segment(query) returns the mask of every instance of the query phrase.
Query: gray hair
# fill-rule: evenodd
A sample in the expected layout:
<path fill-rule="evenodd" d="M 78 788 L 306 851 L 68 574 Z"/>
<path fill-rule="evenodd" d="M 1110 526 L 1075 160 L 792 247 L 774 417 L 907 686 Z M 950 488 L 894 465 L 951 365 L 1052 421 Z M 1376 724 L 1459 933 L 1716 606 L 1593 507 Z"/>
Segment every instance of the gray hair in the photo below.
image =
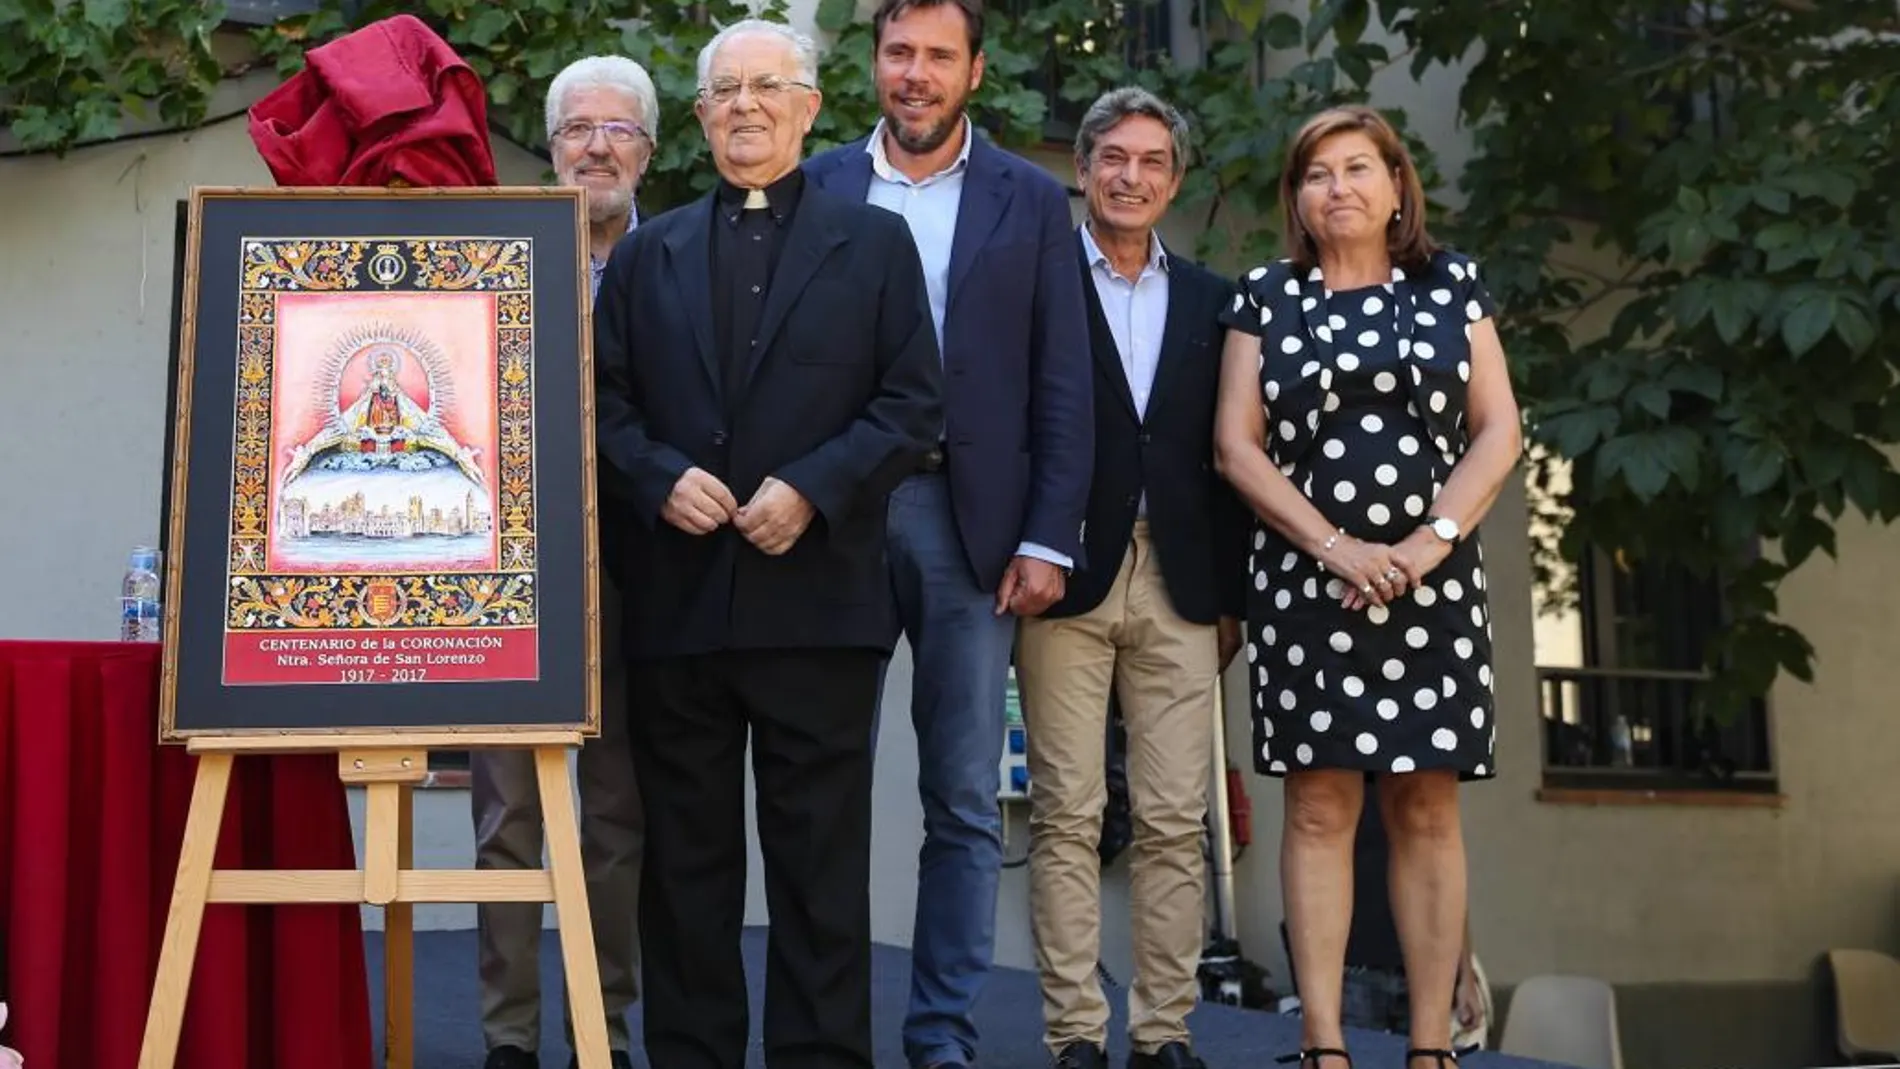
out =
<path fill-rule="evenodd" d="M 712 62 L 719 48 L 733 38 L 754 34 L 775 36 L 788 43 L 793 50 L 798 68 L 800 80 L 815 87 L 819 81 L 817 76 L 819 57 L 818 48 L 812 39 L 786 24 L 755 18 L 748 18 L 722 28 L 699 52 L 697 64 L 697 84 L 700 89 L 706 88 L 709 82 Z"/>
<path fill-rule="evenodd" d="M 545 115 L 548 139 L 552 139 L 564 116 L 565 101 L 569 93 L 577 89 L 604 88 L 620 91 L 632 98 L 639 112 L 639 121 L 656 144 L 659 137 L 660 113 L 654 84 L 648 72 L 637 62 L 627 57 L 615 55 L 595 55 L 575 61 L 558 73 L 551 83 L 547 94 Z"/>
<path fill-rule="evenodd" d="M 1161 122 L 1171 134 L 1174 172 L 1178 176 L 1185 171 L 1190 149 L 1190 133 L 1188 123 L 1178 110 L 1146 89 L 1134 86 L 1125 86 L 1106 91 L 1090 106 L 1079 125 L 1075 148 L 1077 160 L 1086 167 L 1100 138 L 1124 120 L 1136 116 L 1145 116 Z"/>

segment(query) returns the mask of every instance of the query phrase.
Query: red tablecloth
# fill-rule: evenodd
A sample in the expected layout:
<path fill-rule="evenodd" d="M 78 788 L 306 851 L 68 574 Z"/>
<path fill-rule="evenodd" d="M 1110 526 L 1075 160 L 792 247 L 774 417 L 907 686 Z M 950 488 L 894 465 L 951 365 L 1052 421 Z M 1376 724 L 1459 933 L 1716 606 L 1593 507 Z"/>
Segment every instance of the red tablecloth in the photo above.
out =
<path fill-rule="evenodd" d="M 180 746 L 157 744 L 158 647 L 147 644 L 0 641 L 0 999 L 10 1003 L 11 1018 L 0 1044 L 16 1047 L 38 1069 L 134 1069 L 137 1063 L 197 761 Z M 332 905 L 248 906 L 207 906 L 176 1064 L 183 1069 L 369 1069 L 371 1053 L 366 969 L 358 908 Z M 218 868 L 352 868 L 356 865 L 346 800 L 333 755 L 237 757 L 215 863 Z"/>

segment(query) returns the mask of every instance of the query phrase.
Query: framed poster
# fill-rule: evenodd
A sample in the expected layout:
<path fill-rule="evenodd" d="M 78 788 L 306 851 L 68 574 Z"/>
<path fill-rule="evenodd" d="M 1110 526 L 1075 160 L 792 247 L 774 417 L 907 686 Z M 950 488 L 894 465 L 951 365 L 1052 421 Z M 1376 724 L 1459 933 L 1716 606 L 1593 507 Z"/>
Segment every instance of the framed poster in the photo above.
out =
<path fill-rule="evenodd" d="M 210 734 L 597 729 L 599 638 L 590 310 L 583 194 L 573 189 L 347 190 L 196 188 L 187 219 L 170 465 L 161 726 L 166 741 Z"/>

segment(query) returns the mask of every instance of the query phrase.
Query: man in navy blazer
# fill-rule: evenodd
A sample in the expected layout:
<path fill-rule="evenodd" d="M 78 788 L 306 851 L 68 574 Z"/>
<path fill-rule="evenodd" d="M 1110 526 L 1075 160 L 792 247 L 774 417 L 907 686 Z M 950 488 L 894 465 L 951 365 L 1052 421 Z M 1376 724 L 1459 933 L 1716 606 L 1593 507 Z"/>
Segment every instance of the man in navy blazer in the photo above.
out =
<path fill-rule="evenodd" d="M 891 496 L 887 537 L 893 594 L 913 655 L 912 719 L 918 741 L 920 793 L 925 814 L 913 940 L 914 972 L 903 1037 L 907 1058 L 915 1068 L 969 1066 L 977 1056 L 971 1011 L 991 966 L 1002 847 L 998 795 L 1006 686 L 1017 618 L 1037 616 L 1064 596 L 1068 571 L 1080 565 L 1093 453 L 1092 375 L 1087 321 L 1066 190 L 1049 173 L 979 138 L 965 108 L 983 73 L 981 0 L 884 0 L 874 17 L 874 72 L 883 118 L 868 136 L 807 161 L 808 176 L 823 189 L 890 209 L 907 220 L 920 254 L 943 359 L 945 424 L 943 442 Z"/>

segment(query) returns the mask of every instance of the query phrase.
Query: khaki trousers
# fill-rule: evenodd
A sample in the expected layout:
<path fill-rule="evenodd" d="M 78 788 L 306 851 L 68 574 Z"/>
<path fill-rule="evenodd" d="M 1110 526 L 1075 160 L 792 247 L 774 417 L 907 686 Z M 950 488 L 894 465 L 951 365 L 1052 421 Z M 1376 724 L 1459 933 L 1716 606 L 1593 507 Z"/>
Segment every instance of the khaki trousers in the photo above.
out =
<path fill-rule="evenodd" d="M 1130 1039 L 1136 1050 L 1148 1054 L 1169 1041 L 1190 1041 L 1185 1019 L 1198 998 L 1197 970 L 1204 943 L 1204 831 L 1218 664 L 1216 627 L 1183 621 L 1172 609 L 1143 519 L 1104 601 L 1088 614 L 1066 619 L 1026 619 L 1021 623 L 1017 666 L 1027 732 L 1031 812 L 1031 898 L 1047 1043 L 1052 1053 L 1077 1040 L 1105 1047 L 1109 1010 L 1099 983 L 1100 861 L 1097 851 L 1106 799 L 1105 760 L 1107 709 L 1111 686 L 1118 697 L 1127 732 L 1127 770 L 1134 830 L 1131 852 L 1134 973 L 1128 999 Z"/>
<path fill-rule="evenodd" d="M 577 758 L 581 850 L 611 1049 L 630 1049 L 626 1012 L 638 996 L 638 891 L 645 823 L 629 743 L 627 683 L 619 595 L 605 573 L 601 577 L 602 647 L 601 734 L 581 746 Z M 539 1050 L 541 1026 L 540 959 L 544 906 L 538 903 L 484 903 L 478 905 L 478 960 L 484 1040 L 488 1050 L 508 1043 L 531 1053 Z M 472 751 L 471 797 L 479 869 L 519 869 L 543 867 L 544 828 L 532 751 Z M 572 1022 L 563 997 L 563 1027 L 572 1047 Z"/>

